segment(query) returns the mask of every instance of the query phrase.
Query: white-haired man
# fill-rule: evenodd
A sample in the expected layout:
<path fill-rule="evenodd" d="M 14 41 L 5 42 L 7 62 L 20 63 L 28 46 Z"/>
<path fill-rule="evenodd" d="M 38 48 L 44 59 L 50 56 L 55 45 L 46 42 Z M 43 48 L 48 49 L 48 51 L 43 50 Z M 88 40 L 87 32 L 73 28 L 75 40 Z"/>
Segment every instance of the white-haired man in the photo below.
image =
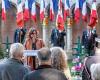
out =
<path fill-rule="evenodd" d="M 84 65 L 82 73 L 82 80 L 92 80 L 90 69 L 91 65 L 94 64 L 100 63 L 100 48 L 96 48 L 95 53 L 95 55 L 93 56 L 86 57 L 84 61 Z"/>
<path fill-rule="evenodd" d="M 29 69 L 25 67 L 24 66 L 22 60 L 24 50 L 24 46 L 20 43 L 15 43 L 11 45 L 10 50 L 10 58 L 6 60 L 2 63 L 0 65 L 0 80 L 23 80 L 23 76 L 30 71 L 29 70 Z"/>
<path fill-rule="evenodd" d="M 96 63 L 98 64 L 92 64 L 90 68 L 91 76 L 93 80 L 100 80 L 100 63 Z"/>
<path fill-rule="evenodd" d="M 25 76 L 24 80 L 67 80 L 67 79 L 63 72 L 60 71 L 56 69 L 53 69 L 51 66 L 51 53 L 50 49 L 46 48 L 41 48 L 38 52 L 39 66 L 36 70 L 30 73 Z"/>

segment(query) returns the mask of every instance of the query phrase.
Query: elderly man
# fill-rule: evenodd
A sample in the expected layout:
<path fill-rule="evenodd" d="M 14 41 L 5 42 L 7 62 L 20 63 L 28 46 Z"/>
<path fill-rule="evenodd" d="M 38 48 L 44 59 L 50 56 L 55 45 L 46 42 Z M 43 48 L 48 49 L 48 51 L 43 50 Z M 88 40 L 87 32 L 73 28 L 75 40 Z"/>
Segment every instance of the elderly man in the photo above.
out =
<path fill-rule="evenodd" d="M 15 43 L 11 45 L 10 50 L 10 58 L 0 63 L 0 80 L 23 80 L 23 76 L 30 71 L 29 70 L 29 69 L 25 67 L 24 66 L 22 60 L 24 48 L 22 44 L 18 43 Z"/>
<path fill-rule="evenodd" d="M 98 64 L 92 64 L 90 68 L 91 75 L 93 80 L 100 80 L 100 63 L 96 63 Z"/>
<path fill-rule="evenodd" d="M 90 69 L 91 65 L 94 64 L 100 63 L 100 48 L 96 48 L 95 53 L 95 55 L 93 56 L 86 57 L 84 61 L 84 65 L 82 73 L 82 80 L 92 80 Z"/>
<path fill-rule="evenodd" d="M 51 53 L 50 49 L 46 48 L 41 48 L 38 52 L 39 66 L 36 70 L 28 74 L 24 77 L 24 80 L 67 80 L 66 76 L 60 71 L 52 68 L 51 65 Z"/>

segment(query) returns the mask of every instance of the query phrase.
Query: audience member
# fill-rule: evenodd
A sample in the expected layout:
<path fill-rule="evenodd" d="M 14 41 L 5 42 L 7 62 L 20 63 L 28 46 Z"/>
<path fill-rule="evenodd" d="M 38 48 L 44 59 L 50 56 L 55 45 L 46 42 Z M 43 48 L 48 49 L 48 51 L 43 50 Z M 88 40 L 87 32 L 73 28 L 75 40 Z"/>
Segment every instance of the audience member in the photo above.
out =
<path fill-rule="evenodd" d="M 84 64 L 82 74 L 82 80 L 92 80 L 91 76 L 90 67 L 91 65 L 96 63 L 100 63 L 100 49 L 98 48 L 96 48 L 95 55 L 93 56 L 86 57 L 84 60 Z"/>
<path fill-rule="evenodd" d="M 51 66 L 51 53 L 50 49 L 46 48 L 43 48 L 38 51 L 38 56 L 37 54 L 39 61 L 39 67 L 34 71 L 28 74 L 24 77 L 24 80 L 67 80 L 66 76 L 60 71 L 56 69 L 53 69 Z"/>
<path fill-rule="evenodd" d="M 95 80 L 100 80 L 100 63 L 96 63 L 98 64 L 92 64 L 90 68 L 91 74 L 92 79 Z"/>
<path fill-rule="evenodd" d="M 29 69 L 25 67 L 24 66 L 22 60 L 23 55 L 24 47 L 22 44 L 18 43 L 15 43 L 11 45 L 10 50 L 10 58 L 5 60 L 4 59 L 4 63 L 1 62 L 0 67 L 0 80 L 23 80 L 24 75 L 29 72 Z"/>
<path fill-rule="evenodd" d="M 68 79 L 69 80 L 71 80 L 71 76 L 67 62 L 67 56 L 65 52 L 62 48 L 58 47 L 52 47 L 51 50 L 52 55 L 51 53 L 52 65 L 52 67 L 63 72 L 66 76 Z"/>

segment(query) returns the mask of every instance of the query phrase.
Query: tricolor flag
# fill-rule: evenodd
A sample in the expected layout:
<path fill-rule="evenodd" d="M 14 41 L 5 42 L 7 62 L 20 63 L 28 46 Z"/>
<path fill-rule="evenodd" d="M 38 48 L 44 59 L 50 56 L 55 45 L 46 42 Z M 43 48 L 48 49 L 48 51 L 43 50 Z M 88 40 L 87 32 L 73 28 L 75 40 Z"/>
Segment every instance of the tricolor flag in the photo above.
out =
<path fill-rule="evenodd" d="M 29 11 L 28 0 L 25 1 L 25 5 L 24 16 L 24 21 L 28 21 L 29 19 Z"/>
<path fill-rule="evenodd" d="M 86 1 L 84 0 L 83 6 L 82 9 L 82 18 L 86 23 L 87 21 L 87 10 Z"/>
<path fill-rule="evenodd" d="M 82 9 L 83 5 L 85 1 L 86 0 L 79 0 L 79 8 Z"/>
<path fill-rule="evenodd" d="M 44 18 L 45 6 L 44 0 L 41 0 L 40 3 L 40 19 L 42 22 Z"/>
<path fill-rule="evenodd" d="M 11 6 L 9 0 L 2 0 L 2 20 L 4 20 L 5 22 L 6 18 L 6 10 L 10 9 Z"/>
<path fill-rule="evenodd" d="M 68 0 L 69 2 L 69 3 L 70 8 L 73 4 L 73 0 Z"/>
<path fill-rule="evenodd" d="M 32 4 L 31 16 L 32 19 L 35 23 L 36 21 L 36 9 L 35 0 Z"/>
<path fill-rule="evenodd" d="M 59 0 L 59 6 L 58 4 L 59 8 L 56 20 L 56 26 L 57 26 L 59 30 L 63 31 L 64 29 L 64 22 L 62 13 L 62 9 L 61 4 L 62 4 L 61 0 Z"/>
<path fill-rule="evenodd" d="M 60 0 L 52 0 L 53 4 L 54 12 L 57 12 L 58 10 L 58 1 Z"/>
<path fill-rule="evenodd" d="M 6 13 L 5 6 L 5 2 L 6 1 L 2 0 L 2 20 L 4 20 L 5 22 L 6 18 Z"/>
<path fill-rule="evenodd" d="M 76 0 L 75 8 L 74 13 L 75 17 L 74 15 L 76 23 L 78 23 L 80 19 L 80 13 L 79 4 L 79 0 Z"/>
<path fill-rule="evenodd" d="M 69 4 L 69 0 L 65 0 L 64 5 L 64 21 L 66 21 L 67 16 L 69 16 L 70 5 Z"/>
<path fill-rule="evenodd" d="M 54 15 L 53 4 L 52 0 L 50 0 L 50 20 L 53 21 L 54 19 Z"/>
<path fill-rule="evenodd" d="M 91 11 L 90 18 L 89 26 L 94 27 L 96 25 L 97 21 L 97 14 L 96 5 L 96 1 L 94 1 L 92 5 Z"/>
<path fill-rule="evenodd" d="M 24 25 L 24 24 L 23 11 L 22 4 L 21 0 L 17 0 L 17 16 L 16 17 L 17 21 L 16 19 L 18 27 L 22 28 Z"/>
<path fill-rule="evenodd" d="M 59 0 L 58 7 L 60 7 L 61 10 L 63 6 L 62 0 Z"/>

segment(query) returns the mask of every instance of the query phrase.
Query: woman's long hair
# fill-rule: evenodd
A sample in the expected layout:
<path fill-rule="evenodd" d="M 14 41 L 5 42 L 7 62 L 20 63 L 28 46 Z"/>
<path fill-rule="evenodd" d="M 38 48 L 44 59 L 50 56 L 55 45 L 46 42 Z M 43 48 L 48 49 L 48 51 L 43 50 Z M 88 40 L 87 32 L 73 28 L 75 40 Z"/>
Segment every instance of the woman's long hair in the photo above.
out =
<path fill-rule="evenodd" d="M 31 33 L 32 35 L 34 31 L 35 32 L 37 36 L 37 30 L 34 28 L 30 28 L 28 32 L 27 33 L 26 38 L 30 38 L 29 39 L 31 38 Z"/>
<path fill-rule="evenodd" d="M 63 70 L 67 69 L 68 65 L 67 67 L 67 56 L 65 52 L 62 48 L 58 47 L 52 47 L 51 50 L 52 55 L 51 56 L 52 60 L 52 64 L 53 68 L 57 69 L 61 71 L 65 71 Z"/>

